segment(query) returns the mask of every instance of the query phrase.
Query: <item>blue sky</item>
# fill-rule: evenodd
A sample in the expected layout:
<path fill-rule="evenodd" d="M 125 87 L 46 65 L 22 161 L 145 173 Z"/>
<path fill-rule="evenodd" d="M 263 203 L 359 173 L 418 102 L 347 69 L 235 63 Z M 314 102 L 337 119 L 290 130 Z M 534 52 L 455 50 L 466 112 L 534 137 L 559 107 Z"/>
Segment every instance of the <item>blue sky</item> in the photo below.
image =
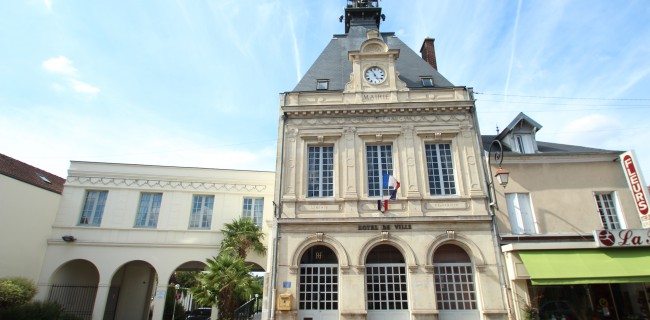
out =
<path fill-rule="evenodd" d="M 0 152 L 66 178 L 70 160 L 262 170 L 275 170 L 279 92 L 291 91 L 334 34 L 343 33 L 344 25 L 338 22 L 345 0 L 312 1 L 158 0 L 128 1 L 46 0 L 2 1 L 0 13 Z M 617 150 L 635 150 L 647 178 L 650 174 L 649 131 L 650 93 L 650 1 L 565 0 L 551 1 L 485 1 L 437 0 L 408 1 L 386 0 L 379 3 L 387 17 L 380 30 L 394 33 L 418 53 L 424 37 L 435 37 L 439 71 L 455 85 L 474 87 L 482 134 L 494 134 L 497 125 L 502 129 L 521 111 L 543 125 L 537 140 Z"/>

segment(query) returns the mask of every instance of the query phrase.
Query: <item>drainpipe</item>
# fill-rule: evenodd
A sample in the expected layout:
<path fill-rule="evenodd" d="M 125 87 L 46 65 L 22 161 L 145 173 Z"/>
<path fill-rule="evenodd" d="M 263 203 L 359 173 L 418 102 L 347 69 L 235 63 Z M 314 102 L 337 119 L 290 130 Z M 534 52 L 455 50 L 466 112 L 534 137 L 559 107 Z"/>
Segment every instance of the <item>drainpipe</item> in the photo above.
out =
<path fill-rule="evenodd" d="M 278 219 L 280 218 L 282 211 L 282 191 L 283 169 L 284 152 L 285 132 L 288 116 L 285 112 L 281 117 L 282 121 L 282 133 L 281 144 L 279 150 L 280 155 L 278 187 L 277 191 L 277 205 L 276 209 L 277 211 L 274 218 L 274 229 L 272 267 L 271 265 L 272 270 L 270 292 L 270 304 L 268 308 L 269 312 L 269 320 L 275 320 L 275 308 L 277 291 L 276 287 L 277 279 L 277 255 L 279 239 L 279 226 Z M 284 98 L 283 107 L 286 103 L 287 94 L 285 92 L 283 98 Z"/>
<path fill-rule="evenodd" d="M 485 186 L 488 193 L 488 211 L 491 217 L 493 242 L 496 258 L 499 280 L 505 300 L 508 317 L 508 319 L 513 319 L 512 310 L 510 300 L 510 290 L 507 283 L 503 269 L 503 264 L 502 260 L 503 254 L 501 247 L 499 232 L 494 208 L 492 204 L 494 201 L 491 190 L 494 186 L 492 181 L 491 168 L 488 167 L 486 161 L 482 161 L 483 170 L 487 175 L 488 179 L 485 180 Z M 475 103 L 472 112 L 474 127 L 477 134 L 479 149 L 481 153 L 484 153 L 484 149 L 477 117 L 477 113 Z M 468 88 L 470 99 L 475 101 L 473 95 L 473 88 Z"/>

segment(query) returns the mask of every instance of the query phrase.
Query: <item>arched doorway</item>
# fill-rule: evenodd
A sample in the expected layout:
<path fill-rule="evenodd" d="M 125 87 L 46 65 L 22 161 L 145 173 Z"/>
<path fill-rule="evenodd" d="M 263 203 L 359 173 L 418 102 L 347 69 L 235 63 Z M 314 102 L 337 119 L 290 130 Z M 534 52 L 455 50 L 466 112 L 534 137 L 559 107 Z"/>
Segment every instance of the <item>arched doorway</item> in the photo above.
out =
<path fill-rule="evenodd" d="M 408 307 L 406 266 L 404 257 L 398 249 L 390 245 L 383 244 L 375 247 L 371 250 L 366 258 L 366 293 L 368 313 L 368 320 L 390 319 L 393 320 L 406 320 L 410 317 Z"/>
<path fill-rule="evenodd" d="M 99 281 L 99 273 L 96 267 L 90 262 L 86 260 L 72 260 L 64 264 L 55 271 L 50 279 L 51 285 L 48 301 L 57 303 L 62 306 L 65 311 L 84 319 L 91 319 Z"/>
<path fill-rule="evenodd" d="M 436 294 L 437 307 L 439 311 L 439 319 L 443 320 L 448 319 L 461 320 L 468 319 L 478 319 L 480 315 L 477 304 L 473 267 L 469 255 L 461 248 L 452 244 L 446 244 L 439 247 L 434 253 L 433 259 L 434 271 L 434 282 Z"/>
<path fill-rule="evenodd" d="M 144 261 L 131 261 L 121 266 L 115 273 L 112 278 L 108 296 L 104 315 L 104 319 L 148 319 L 154 290 L 157 284 L 157 274 L 155 269 L 148 263 Z"/>
<path fill-rule="evenodd" d="M 326 246 L 320 245 L 316 245 L 311 247 L 304 252 L 300 261 L 300 269 L 298 293 L 298 320 L 333 319 L 338 319 L 338 290 L 339 286 L 338 263 L 338 259 L 333 250 Z"/>

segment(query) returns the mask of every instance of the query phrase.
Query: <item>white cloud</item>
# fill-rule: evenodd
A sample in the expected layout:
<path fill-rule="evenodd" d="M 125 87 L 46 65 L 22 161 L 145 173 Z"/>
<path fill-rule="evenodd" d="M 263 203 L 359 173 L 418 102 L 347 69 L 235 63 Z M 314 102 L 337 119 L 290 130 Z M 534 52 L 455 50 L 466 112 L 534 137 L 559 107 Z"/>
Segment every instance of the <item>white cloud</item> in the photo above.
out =
<path fill-rule="evenodd" d="M 54 74 L 63 76 L 67 81 L 69 88 L 78 93 L 89 94 L 93 95 L 99 93 L 100 89 L 83 81 L 79 80 L 78 70 L 73 66 L 73 62 L 65 56 L 61 56 L 52 58 L 42 61 L 42 66 L 46 71 Z M 57 82 L 52 85 L 53 90 L 57 92 L 63 92 L 66 88 Z"/>
<path fill-rule="evenodd" d="M 44 4 L 47 10 L 50 11 L 51 11 L 52 7 L 52 0 L 44 0 Z"/>
<path fill-rule="evenodd" d="M 42 63 L 42 67 L 47 71 L 51 73 L 59 74 L 69 76 L 76 76 L 78 70 L 72 66 L 72 61 L 64 56 L 58 56 L 60 57 L 51 58 L 46 60 Z"/>
<path fill-rule="evenodd" d="M 621 123 L 614 117 L 601 114 L 591 114 L 572 121 L 565 126 L 561 133 L 563 136 L 562 142 L 588 146 L 602 146 L 607 140 L 616 138 L 621 130 Z"/>
<path fill-rule="evenodd" d="M 92 94 L 96 94 L 100 92 L 100 89 L 84 82 L 77 80 L 73 79 L 69 79 L 69 83 L 72 89 L 77 92 L 82 93 Z"/>

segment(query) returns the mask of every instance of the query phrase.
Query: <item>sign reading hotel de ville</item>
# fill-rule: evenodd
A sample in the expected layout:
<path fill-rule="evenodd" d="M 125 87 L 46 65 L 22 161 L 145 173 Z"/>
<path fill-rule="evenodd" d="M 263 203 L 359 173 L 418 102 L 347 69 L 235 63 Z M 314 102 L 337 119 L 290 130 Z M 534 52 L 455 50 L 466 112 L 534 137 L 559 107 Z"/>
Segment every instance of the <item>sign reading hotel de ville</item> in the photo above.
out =
<path fill-rule="evenodd" d="M 637 164 L 636 158 L 633 151 L 629 151 L 620 155 L 621 163 L 630 189 L 632 193 L 633 197 L 643 228 L 650 228 L 650 211 L 648 200 L 648 190 L 646 189 L 642 174 Z"/>
<path fill-rule="evenodd" d="M 609 230 L 594 230 L 594 237 L 596 240 L 598 247 L 645 247 L 650 246 L 650 230 L 644 229 L 611 229 Z"/>

